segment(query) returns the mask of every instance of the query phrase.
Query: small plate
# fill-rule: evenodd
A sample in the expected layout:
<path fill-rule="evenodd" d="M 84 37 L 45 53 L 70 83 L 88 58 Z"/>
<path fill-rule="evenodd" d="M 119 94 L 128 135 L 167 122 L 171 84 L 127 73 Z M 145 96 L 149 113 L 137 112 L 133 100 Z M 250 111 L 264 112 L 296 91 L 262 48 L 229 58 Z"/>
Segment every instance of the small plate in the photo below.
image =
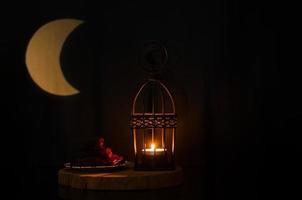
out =
<path fill-rule="evenodd" d="M 123 169 L 131 166 L 131 162 L 127 161 L 123 162 L 125 163 L 114 165 L 107 165 L 91 166 L 83 166 L 71 165 L 71 163 L 66 163 L 65 162 L 64 167 L 68 169 L 87 170 L 110 170 L 108 171 L 112 170 Z"/>

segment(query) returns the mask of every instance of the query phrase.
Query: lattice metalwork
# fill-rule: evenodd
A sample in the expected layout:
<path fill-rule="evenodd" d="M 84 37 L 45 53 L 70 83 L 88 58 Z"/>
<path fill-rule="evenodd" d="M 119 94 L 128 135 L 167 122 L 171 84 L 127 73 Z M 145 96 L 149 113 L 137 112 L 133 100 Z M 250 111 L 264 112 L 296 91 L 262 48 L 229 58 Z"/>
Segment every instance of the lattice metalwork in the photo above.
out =
<path fill-rule="evenodd" d="M 133 128 L 175 128 L 177 124 L 177 119 L 176 115 L 148 115 L 132 115 L 132 120 L 131 118 L 130 126 Z"/>

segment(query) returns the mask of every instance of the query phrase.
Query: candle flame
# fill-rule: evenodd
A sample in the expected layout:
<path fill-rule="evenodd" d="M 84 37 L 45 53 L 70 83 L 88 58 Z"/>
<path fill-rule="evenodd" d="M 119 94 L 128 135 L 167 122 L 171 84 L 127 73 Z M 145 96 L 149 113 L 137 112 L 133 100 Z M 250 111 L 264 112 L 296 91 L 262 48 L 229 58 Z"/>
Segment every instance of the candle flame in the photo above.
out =
<path fill-rule="evenodd" d="M 154 150 L 155 148 L 155 144 L 151 144 L 151 150 Z"/>

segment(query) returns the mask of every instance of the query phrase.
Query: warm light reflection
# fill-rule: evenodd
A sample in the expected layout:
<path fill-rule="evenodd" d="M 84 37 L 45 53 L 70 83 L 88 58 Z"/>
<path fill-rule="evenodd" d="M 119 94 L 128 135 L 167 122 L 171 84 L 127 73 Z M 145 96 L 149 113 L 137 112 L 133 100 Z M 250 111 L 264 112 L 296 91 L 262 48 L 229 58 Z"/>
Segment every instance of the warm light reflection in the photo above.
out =
<path fill-rule="evenodd" d="M 126 174 L 121 174 L 105 173 L 91 173 L 87 174 L 81 174 L 80 177 L 106 177 L 115 178 L 128 177 L 128 175 Z"/>

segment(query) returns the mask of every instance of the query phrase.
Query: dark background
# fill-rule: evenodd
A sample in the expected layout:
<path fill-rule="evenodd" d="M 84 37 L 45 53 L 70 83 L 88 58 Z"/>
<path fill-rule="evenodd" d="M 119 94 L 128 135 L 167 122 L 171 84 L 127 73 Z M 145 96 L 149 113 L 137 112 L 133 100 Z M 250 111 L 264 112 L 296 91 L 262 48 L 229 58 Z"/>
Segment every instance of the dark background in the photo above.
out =
<path fill-rule="evenodd" d="M 287 22 L 285 6 L 277 3 L 254 1 L 245 3 L 240 1 L 203 1 L 199 3 L 154 2 L 144 3 L 115 2 L 95 3 L 80 1 L 65 2 L 57 1 L 47 1 L 39 3 L 20 2 L 3 7 L 1 31 L 2 116 L 4 120 L 2 127 L 1 163 L 7 188 L 13 187 L 12 195 L 39 194 L 52 198 L 57 196 L 51 188 L 55 187 L 57 170 L 85 144 L 98 136 L 104 136 L 108 144 L 113 150 L 131 160 L 132 156 L 131 134 L 128 126 L 132 100 L 139 86 L 147 77 L 140 65 L 138 58 L 141 43 L 150 40 L 158 40 L 165 44 L 169 55 L 169 62 L 162 76 L 175 98 L 179 124 L 177 131 L 176 153 L 177 161 L 185 170 L 186 179 L 183 194 L 174 198 L 184 198 L 191 194 L 208 199 L 240 198 L 245 199 L 262 199 L 283 195 L 295 195 L 299 185 L 294 183 L 298 176 L 298 164 L 300 158 L 298 152 L 301 109 L 297 93 L 299 89 L 298 75 L 281 68 L 286 52 L 281 46 L 281 32 Z M 25 65 L 25 51 L 30 38 L 40 26 L 52 20 L 70 17 L 86 21 L 70 35 L 64 46 L 61 56 L 61 61 L 64 73 L 69 82 L 82 92 L 78 95 L 67 97 L 60 97 L 45 93 L 31 80 Z M 140 193 L 137 198 L 145 195 Z M 16 192 L 20 187 L 22 192 Z"/>

